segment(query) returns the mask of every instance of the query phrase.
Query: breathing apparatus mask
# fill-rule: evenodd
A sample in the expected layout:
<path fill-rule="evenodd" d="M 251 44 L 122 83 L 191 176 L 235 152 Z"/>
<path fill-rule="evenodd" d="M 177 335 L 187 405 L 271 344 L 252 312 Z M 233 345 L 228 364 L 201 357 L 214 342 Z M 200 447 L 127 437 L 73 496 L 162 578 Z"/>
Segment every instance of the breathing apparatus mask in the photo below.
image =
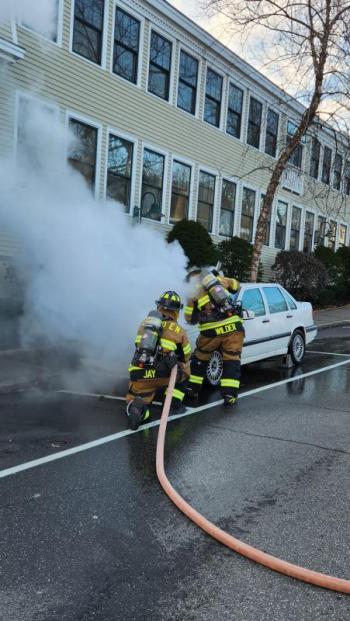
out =
<path fill-rule="evenodd" d="M 240 306 L 234 299 L 233 295 L 223 286 L 215 273 L 209 269 L 203 269 L 201 273 L 201 281 L 202 285 L 207 292 L 212 303 L 219 312 L 228 316 L 240 313 Z"/>
<path fill-rule="evenodd" d="M 134 357 L 133 363 L 140 367 L 147 366 L 152 366 L 154 363 L 158 353 L 160 340 L 160 336 L 162 331 L 162 324 L 163 318 L 160 312 L 152 310 L 148 314 L 143 324 L 143 332 Z"/>

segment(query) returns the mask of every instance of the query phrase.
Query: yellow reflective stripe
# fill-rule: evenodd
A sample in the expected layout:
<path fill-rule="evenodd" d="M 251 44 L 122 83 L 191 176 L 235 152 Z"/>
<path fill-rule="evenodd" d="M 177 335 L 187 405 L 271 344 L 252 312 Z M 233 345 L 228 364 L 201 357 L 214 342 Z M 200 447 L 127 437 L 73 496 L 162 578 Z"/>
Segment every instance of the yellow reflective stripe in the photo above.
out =
<path fill-rule="evenodd" d="M 184 348 L 183 346 L 183 351 L 184 355 L 186 355 L 190 353 L 191 353 L 192 350 L 190 344 L 187 344 Z"/>
<path fill-rule="evenodd" d="M 166 293 L 162 296 L 164 299 L 168 299 L 169 298 L 169 294 L 167 293 Z"/>
<path fill-rule="evenodd" d="M 186 306 L 184 308 L 184 313 L 187 314 L 192 314 L 192 313 L 194 309 L 194 307 Z"/>
<path fill-rule="evenodd" d="M 221 379 L 220 381 L 220 385 L 223 387 L 228 387 L 239 388 L 240 384 L 240 381 L 235 379 Z"/>
<path fill-rule="evenodd" d="M 143 416 L 143 421 L 147 420 L 150 416 L 150 411 L 151 410 L 147 409 Z"/>
<path fill-rule="evenodd" d="M 131 365 L 128 367 L 128 371 L 130 372 L 134 370 L 144 370 L 140 368 L 141 367 Z"/>
<path fill-rule="evenodd" d="M 135 344 L 139 343 L 141 340 L 141 335 L 137 335 L 135 339 Z"/>
<path fill-rule="evenodd" d="M 177 389 L 174 389 L 172 395 L 172 397 L 178 399 L 182 401 L 184 399 L 185 393 Z"/>
<path fill-rule="evenodd" d="M 177 349 L 177 345 L 173 342 L 169 340 L 163 338 L 162 337 L 160 341 L 162 349 L 166 349 L 174 351 Z"/>
<path fill-rule="evenodd" d="M 215 328 L 234 323 L 243 323 L 242 319 L 237 316 L 233 316 L 218 322 L 213 322 L 202 324 L 200 324 L 200 328 L 199 326 L 200 331 L 208 329 L 215 329 Z"/>
<path fill-rule="evenodd" d="M 239 288 L 239 284 L 238 280 L 237 280 L 234 278 L 231 279 L 231 284 L 234 285 L 230 288 L 234 289 L 238 289 Z"/>
<path fill-rule="evenodd" d="M 198 308 L 200 309 L 204 306 L 210 302 L 210 300 L 209 295 L 204 295 L 198 299 Z"/>
<path fill-rule="evenodd" d="M 202 384 L 204 380 L 204 378 L 200 376 L 190 375 L 189 382 L 191 383 Z"/>

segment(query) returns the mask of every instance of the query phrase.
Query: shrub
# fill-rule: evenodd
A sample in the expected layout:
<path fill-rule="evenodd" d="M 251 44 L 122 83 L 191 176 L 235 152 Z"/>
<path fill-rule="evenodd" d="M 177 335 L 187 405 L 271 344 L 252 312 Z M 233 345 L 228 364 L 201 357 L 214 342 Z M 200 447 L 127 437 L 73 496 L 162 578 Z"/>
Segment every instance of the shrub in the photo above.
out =
<path fill-rule="evenodd" d="M 195 265 L 201 267 L 207 265 L 213 265 L 217 263 L 218 257 L 218 252 L 207 230 L 198 222 L 184 219 L 175 224 L 173 228 L 169 232 L 167 236 L 168 244 L 176 240 L 179 242 L 188 258 L 188 267 Z"/>
<path fill-rule="evenodd" d="M 325 286 L 327 282 L 327 270 L 320 260 L 313 255 L 308 255 L 302 252 L 296 251 L 280 251 L 276 257 L 275 262 L 272 268 L 274 282 L 278 282 L 286 288 L 297 299 L 305 300 L 314 303 L 318 303 L 322 295 L 322 290 Z"/>
<path fill-rule="evenodd" d="M 323 305 L 338 304 L 342 304 L 350 299 L 350 247 L 340 247 L 335 254 L 330 248 L 320 246 L 315 249 L 315 256 L 321 260 L 327 271 L 327 287 L 323 292 L 321 301 Z"/>
<path fill-rule="evenodd" d="M 238 237 L 233 237 L 218 243 L 218 249 L 219 259 L 222 265 L 222 269 L 225 275 L 236 278 L 241 282 L 250 281 L 251 263 L 253 251 L 253 247 L 251 243 Z M 260 263 L 258 274 L 258 280 L 262 280 L 262 267 Z"/>

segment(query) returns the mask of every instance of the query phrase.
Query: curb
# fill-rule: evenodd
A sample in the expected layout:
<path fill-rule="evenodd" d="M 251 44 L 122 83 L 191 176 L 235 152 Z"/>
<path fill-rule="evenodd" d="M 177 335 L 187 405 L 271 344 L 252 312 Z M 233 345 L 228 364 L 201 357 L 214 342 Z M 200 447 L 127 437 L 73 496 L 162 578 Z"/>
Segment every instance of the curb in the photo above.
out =
<path fill-rule="evenodd" d="M 338 320 L 340 321 L 336 321 L 324 324 L 316 324 L 318 332 L 319 331 L 320 331 L 333 328 L 345 327 L 350 325 L 350 320 Z"/>

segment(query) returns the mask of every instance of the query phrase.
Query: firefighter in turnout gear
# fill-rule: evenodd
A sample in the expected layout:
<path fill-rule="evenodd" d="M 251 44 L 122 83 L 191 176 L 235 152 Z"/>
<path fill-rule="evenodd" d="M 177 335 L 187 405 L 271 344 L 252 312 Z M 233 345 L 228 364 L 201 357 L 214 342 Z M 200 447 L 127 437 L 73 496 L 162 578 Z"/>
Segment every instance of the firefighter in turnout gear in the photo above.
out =
<path fill-rule="evenodd" d="M 213 268 L 192 268 L 188 275 L 188 279 L 193 287 L 193 297 L 188 300 L 184 310 L 185 320 L 192 324 L 199 324 L 200 335 L 197 340 L 196 348 L 191 360 L 191 373 L 187 390 L 187 395 L 195 406 L 206 374 L 208 360 L 214 351 L 220 351 L 223 359 L 223 372 L 220 381 L 220 386 L 225 405 L 230 406 L 234 405 L 237 399 L 240 383 L 241 367 L 240 360 L 244 337 L 244 331 L 241 307 L 234 300 L 233 294 L 239 290 L 239 283 L 236 279 L 223 277 Z"/>
<path fill-rule="evenodd" d="M 183 400 L 185 395 L 184 388 L 187 383 L 190 373 L 189 359 L 191 354 L 191 349 L 186 332 L 177 322 L 179 313 L 182 306 L 179 295 L 173 291 L 166 291 L 156 300 L 157 310 L 150 312 L 139 328 L 135 341 L 136 350 L 129 368 L 130 379 L 126 411 L 131 429 L 137 429 L 139 425 L 150 417 L 149 407 L 157 390 L 165 388 L 168 384 L 171 371 L 174 366 L 178 365 L 177 379 L 171 403 L 171 413 L 184 411 Z"/>

